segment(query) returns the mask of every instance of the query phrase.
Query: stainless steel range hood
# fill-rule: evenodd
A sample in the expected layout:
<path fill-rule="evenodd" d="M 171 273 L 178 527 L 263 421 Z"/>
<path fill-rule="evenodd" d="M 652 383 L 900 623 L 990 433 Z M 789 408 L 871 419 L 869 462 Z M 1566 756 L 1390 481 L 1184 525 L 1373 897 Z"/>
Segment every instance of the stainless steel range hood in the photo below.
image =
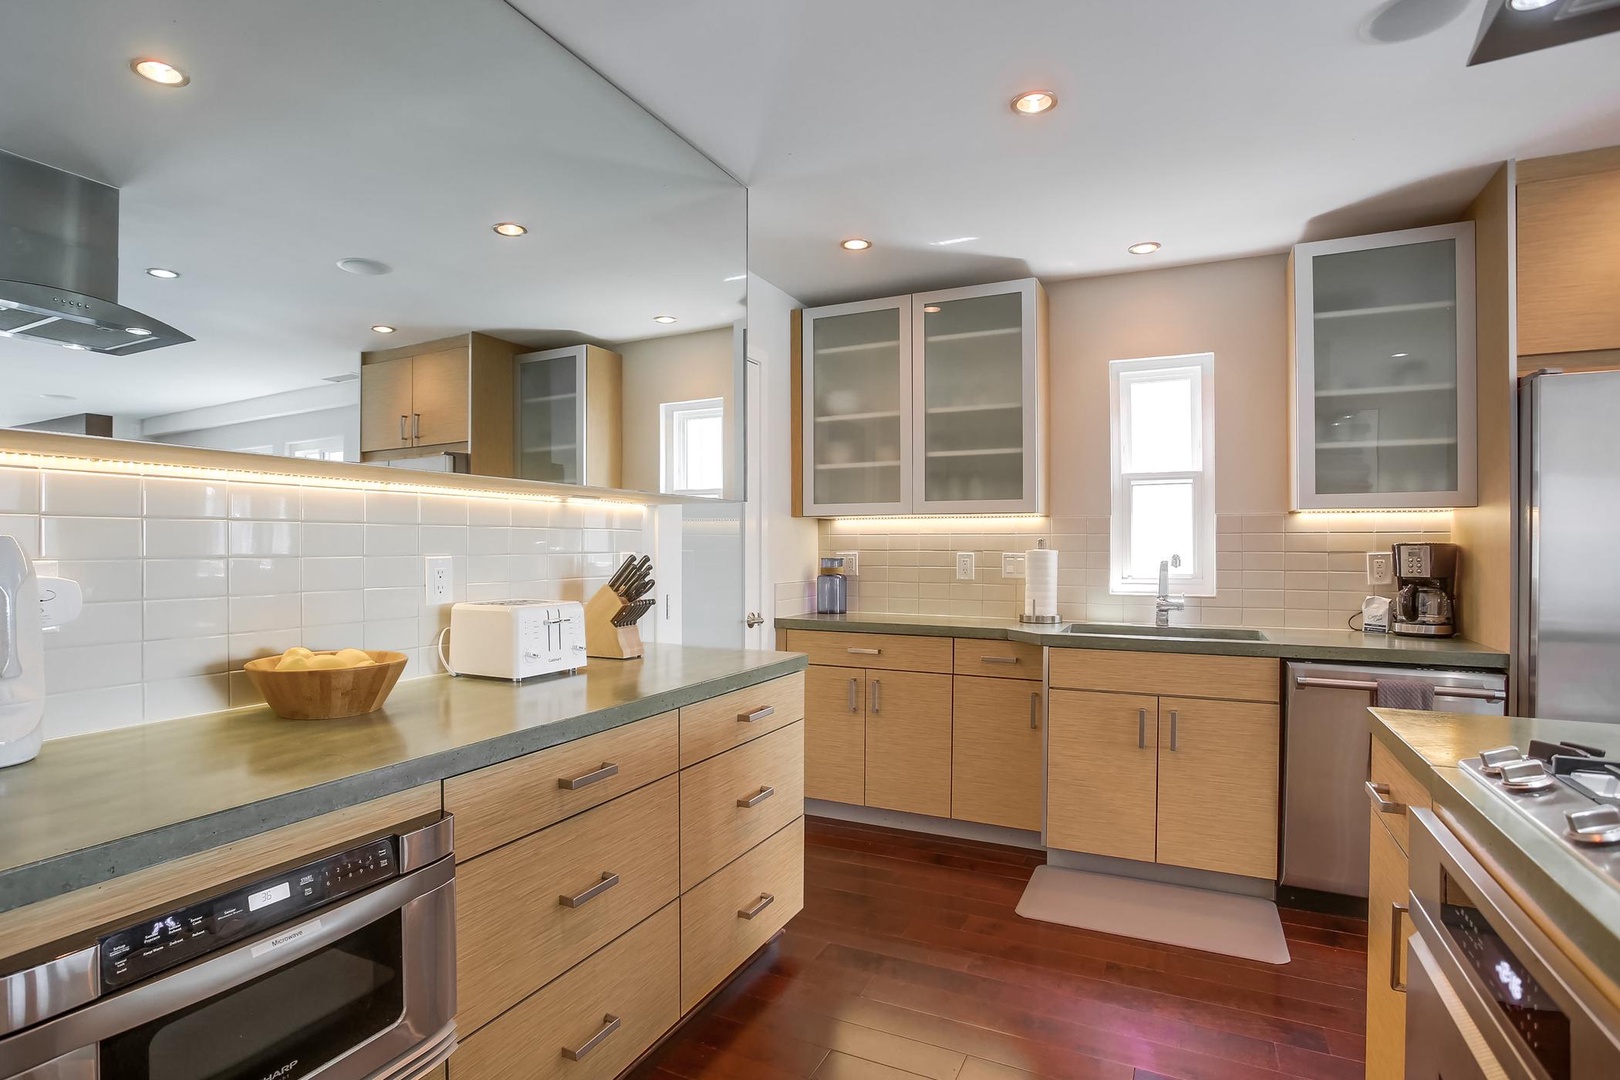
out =
<path fill-rule="evenodd" d="M 133 355 L 194 340 L 163 322 L 117 304 L 119 190 L 0 150 L 0 333 L 13 338 L 116 355 Z"/>
<path fill-rule="evenodd" d="M 1620 31 L 1620 0 L 1488 0 L 1483 20 L 1468 65 L 1472 66 L 1613 32 Z"/>

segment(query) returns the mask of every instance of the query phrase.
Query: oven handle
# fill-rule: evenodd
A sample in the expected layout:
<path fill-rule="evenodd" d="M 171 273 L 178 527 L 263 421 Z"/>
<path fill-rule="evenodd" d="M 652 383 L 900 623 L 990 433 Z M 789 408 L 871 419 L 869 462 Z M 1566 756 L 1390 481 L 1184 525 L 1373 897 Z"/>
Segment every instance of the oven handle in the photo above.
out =
<path fill-rule="evenodd" d="M 454 888 L 454 858 L 443 858 L 413 873 L 407 874 L 337 905 L 243 941 L 225 951 L 102 998 L 95 1003 L 0 1040 L 0 1076 L 10 1076 L 62 1055 L 183 1009 L 294 962 L 350 934 L 445 887 Z"/>
<path fill-rule="evenodd" d="M 1374 681 L 1327 678 L 1299 675 L 1294 680 L 1296 688 L 1318 688 L 1362 691 L 1371 693 L 1377 691 L 1377 685 Z M 1502 703 L 1506 700 L 1505 691 L 1485 688 L 1445 686 L 1437 685 L 1434 689 L 1434 696 Z"/>

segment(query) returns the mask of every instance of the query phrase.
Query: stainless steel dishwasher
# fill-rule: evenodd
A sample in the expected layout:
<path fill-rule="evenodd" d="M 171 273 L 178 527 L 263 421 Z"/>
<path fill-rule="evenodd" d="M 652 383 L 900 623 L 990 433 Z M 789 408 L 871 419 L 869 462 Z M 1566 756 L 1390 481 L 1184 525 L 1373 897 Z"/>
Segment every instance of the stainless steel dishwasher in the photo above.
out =
<path fill-rule="evenodd" d="M 1282 862 L 1280 880 L 1283 885 L 1360 897 L 1368 896 L 1369 819 L 1367 793 L 1371 740 L 1368 714 L 1380 678 L 1420 679 L 1435 686 L 1436 710 L 1471 714 L 1504 715 L 1506 677 L 1501 673 L 1298 662 L 1286 664 L 1284 687 L 1285 758 Z"/>

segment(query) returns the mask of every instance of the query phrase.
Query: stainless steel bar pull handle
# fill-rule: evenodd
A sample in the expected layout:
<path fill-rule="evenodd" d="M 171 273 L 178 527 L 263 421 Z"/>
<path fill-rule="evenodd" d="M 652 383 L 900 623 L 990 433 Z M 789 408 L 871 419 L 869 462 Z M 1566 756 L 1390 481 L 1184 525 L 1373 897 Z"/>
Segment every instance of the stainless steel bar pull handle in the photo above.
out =
<path fill-rule="evenodd" d="M 875 714 L 881 712 L 881 680 L 873 679 L 871 685 L 870 701 L 871 703 L 871 711 Z"/>
<path fill-rule="evenodd" d="M 1407 805 L 1386 798 L 1390 793 L 1389 785 L 1367 781 L 1365 787 L 1372 805 L 1381 813 L 1390 814 L 1405 814 L 1407 810 Z"/>
<path fill-rule="evenodd" d="M 406 442 L 409 438 L 407 429 L 408 419 L 407 415 L 401 414 L 399 420 L 399 437 L 401 442 Z"/>
<path fill-rule="evenodd" d="M 1390 986 L 1392 990 L 1403 993 L 1407 990 L 1406 983 L 1400 979 L 1400 963 L 1405 943 L 1401 933 L 1402 916 L 1408 912 L 1408 907 L 1395 901 L 1391 906 Z"/>
<path fill-rule="evenodd" d="M 737 913 L 738 917 L 744 920 L 752 920 L 758 916 L 775 901 L 774 895 L 766 893 L 761 895 L 754 905 L 745 909 L 739 909 Z"/>
<path fill-rule="evenodd" d="M 1170 750 L 1173 752 L 1178 750 L 1178 712 L 1173 709 L 1170 713 Z"/>
<path fill-rule="evenodd" d="M 1305 676 L 1295 676 L 1295 685 L 1299 688 L 1314 688 L 1356 690 L 1372 693 L 1377 691 L 1377 683 L 1366 680 L 1338 679 Z M 1436 697 L 1502 702 L 1506 700 L 1506 693 L 1500 690 L 1469 687 L 1436 686 L 1434 692 Z"/>
<path fill-rule="evenodd" d="M 1010 657 L 1002 656 L 980 656 L 981 663 L 998 664 L 1018 664 L 1019 658 L 1015 656 Z"/>
<path fill-rule="evenodd" d="M 1139 732 L 1138 745 L 1139 749 L 1146 749 L 1146 744 L 1145 738 L 1146 734 L 1146 727 L 1147 709 L 1138 709 L 1139 727 Z"/>
<path fill-rule="evenodd" d="M 417 413 L 413 414 L 412 433 L 414 439 L 420 439 L 420 426 L 421 414 Z"/>
<path fill-rule="evenodd" d="M 737 718 L 740 723 L 753 723 L 774 715 L 774 706 L 762 706 L 750 712 L 740 713 Z"/>
<path fill-rule="evenodd" d="M 848 654 L 877 656 L 881 654 L 881 648 L 864 648 L 850 647 L 846 650 Z"/>
<path fill-rule="evenodd" d="M 770 786 L 764 786 L 753 796 L 738 799 L 736 803 L 739 808 L 751 808 L 755 807 L 775 794 L 774 788 Z"/>
<path fill-rule="evenodd" d="M 1040 725 L 1039 723 L 1040 705 L 1040 692 L 1031 692 L 1030 715 L 1029 721 L 1031 730 L 1038 730 Z"/>
<path fill-rule="evenodd" d="M 559 896 L 559 904 L 564 907 L 577 909 L 620 883 L 619 875 L 605 870 L 599 882 L 582 892 L 573 896 L 565 895 Z"/>
<path fill-rule="evenodd" d="M 604 762 L 600 767 L 576 777 L 570 778 L 559 778 L 558 783 L 559 788 L 571 790 L 582 788 L 619 774 L 619 768 L 616 763 Z"/>
<path fill-rule="evenodd" d="M 571 1061 L 579 1061 L 583 1059 L 621 1026 L 621 1018 L 608 1013 L 604 1017 L 603 1026 L 590 1039 L 576 1048 L 563 1047 L 561 1052 L 563 1057 Z"/>
<path fill-rule="evenodd" d="M 853 678 L 849 680 L 849 706 L 852 713 L 859 711 L 858 679 Z"/>

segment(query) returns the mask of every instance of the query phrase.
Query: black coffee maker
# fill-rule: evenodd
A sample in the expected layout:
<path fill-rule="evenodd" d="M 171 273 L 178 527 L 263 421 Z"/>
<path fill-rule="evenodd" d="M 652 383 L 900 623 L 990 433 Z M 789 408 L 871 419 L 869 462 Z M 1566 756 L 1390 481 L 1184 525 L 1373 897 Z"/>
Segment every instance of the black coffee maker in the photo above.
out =
<path fill-rule="evenodd" d="M 1412 636 L 1449 637 L 1454 635 L 1455 590 L 1460 548 L 1450 543 L 1400 543 L 1393 545 L 1394 570 L 1398 589 L 1392 612 L 1390 629 L 1392 633 Z"/>

